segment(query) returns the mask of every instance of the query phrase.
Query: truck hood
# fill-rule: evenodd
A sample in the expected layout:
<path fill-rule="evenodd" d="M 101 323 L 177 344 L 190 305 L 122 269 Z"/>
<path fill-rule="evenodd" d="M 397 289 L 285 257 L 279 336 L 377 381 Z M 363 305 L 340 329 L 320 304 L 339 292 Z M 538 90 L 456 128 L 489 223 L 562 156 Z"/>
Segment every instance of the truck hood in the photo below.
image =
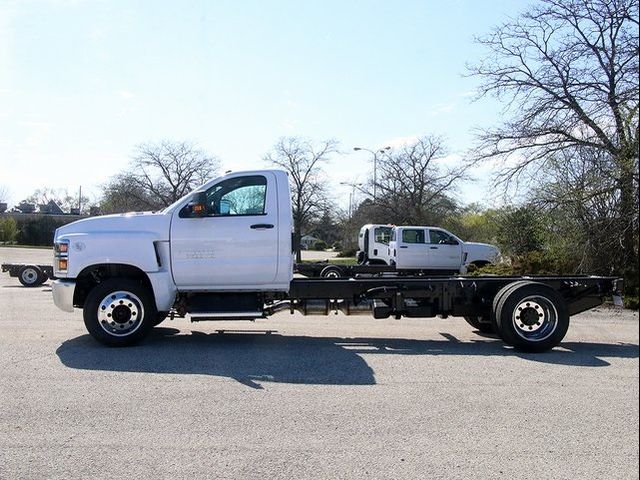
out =
<path fill-rule="evenodd" d="M 57 229 L 55 237 L 57 239 L 61 236 L 79 233 L 86 234 L 112 234 L 117 232 L 117 234 L 125 237 L 129 234 L 136 233 L 144 233 L 154 238 L 155 241 L 168 241 L 171 218 L 171 214 L 167 213 L 137 212 L 109 215 L 87 218 L 63 226 Z"/>
<path fill-rule="evenodd" d="M 94 217 L 77 221 L 57 229 L 54 238 L 55 242 L 65 241 L 69 242 L 67 271 L 61 271 L 54 264 L 54 275 L 61 278 L 76 278 L 87 268 L 97 265 L 119 264 L 135 267 L 144 272 L 156 272 L 169 264 L 160 260 L 161 243 L 168 245 L 171 217 L 170 213 L 149 213 L 132 213 Z"/>
<path fill-rule="evenodd" d="M 465 242 L 465 246 L 468 246 L 472 248 L 486 248 L 493 249 L 497 250 L 497 247 L 493 245 L 484 243 L 476 242 Z"/>
<path fill-rule="evenodd" d="M 486 261 L 492 263 L 496 262 L 500 254 L 499 249 L 494 245 L 476 242 L 464 242 L 464 250 L 468 255 L 467 260 L 468 262 L 479 261 Z"/>

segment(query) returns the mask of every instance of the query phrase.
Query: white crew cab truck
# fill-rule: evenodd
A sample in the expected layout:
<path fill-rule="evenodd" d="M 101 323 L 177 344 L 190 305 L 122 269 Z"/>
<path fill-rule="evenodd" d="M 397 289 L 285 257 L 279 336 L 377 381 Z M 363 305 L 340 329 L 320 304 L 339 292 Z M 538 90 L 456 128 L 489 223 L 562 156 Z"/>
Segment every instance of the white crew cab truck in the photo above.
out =
<path fill-rule="evenodd" d="M 500 255 L 499 249 L 493 245 L 475 242 L 465 242 L 450 232 L 438 227 L 398 226 L 392 230 L 389 245 L 389 263 L 403 270 L 417 270 L 425 268 L 466 273 L 468 265 L 474 265 L 480 267 L 497 261 Z"/>
<path fill-rule="evenodd" d="M 309 277 L 323 277 L 334 278 L 391 274 L 404 275 L 449 275 L 467 272 L 469 265 L 480 267 L 497 262 L 501 253 L 495 245 L 473 242 L 465 242 L 455 235 L 439 227 L 407 226 L 397 226 L 377 224 L 366 224 L 360 229 L 358 237 L 357 265 L 340 265 L 327 262 L 295 264 L 296 272 Z"/>
<path fill-rule="evenodd" d="M 358 240 L 359 249 L 356 255 L 359 264 L 380 265 L 395 265 L 398 269 L 421 270 L 442 270 L 461 273 L 465 273 L 468 266 L 473 265 L 480 267 L 497 261 L 500 255 L 500 251 L 496 246 L 484 243 L 472 242 L 466 242 L 447 230 L 439 227 L 409 226 L 397 226 L 374 224 L 367 224 L 360 229 Z"/>
<path fill-rule="evenodd" d="M 613 277 L 419 277 L 375 278 L 359 279 L 293 278 L 291 198 L 287 173 L 278 169 L 232 173 L 211 181 L 160 212 L 112 215 L 81 220 L 59 228 L 55 233 L 53 297 L 55 304 L 66 312 L 81 307 L 86 328 L 95 339 L 107 345 L 128 345 L 138 342 L 156 325 L 167 318 L 190 316 L 191 320 L 254 320 L 285 310 L 317 315 L 337 311 L 380 318 L 460 316 L 495 329 L 504 341 L 524 350 L 542 351 L 557 345 L 566 333 L 571 315 L 601 304 L 605 296 L 620 292 L 621 281 Z"/>

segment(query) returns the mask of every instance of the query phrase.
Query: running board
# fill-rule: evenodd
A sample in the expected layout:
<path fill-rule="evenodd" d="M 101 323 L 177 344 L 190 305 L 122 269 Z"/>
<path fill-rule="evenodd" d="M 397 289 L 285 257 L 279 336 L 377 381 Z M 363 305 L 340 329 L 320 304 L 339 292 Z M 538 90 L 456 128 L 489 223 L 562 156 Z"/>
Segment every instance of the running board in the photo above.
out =
<path fill-rule="evenodd" d="M 253 311 L 241 312 L 237 311 L 229 312 L 221 312 L 195 312 L 189 313 L 192 321 L 221 320 L 254 320 L 257 318 L 261 318 L 264 316 L 262 311 Z"/>

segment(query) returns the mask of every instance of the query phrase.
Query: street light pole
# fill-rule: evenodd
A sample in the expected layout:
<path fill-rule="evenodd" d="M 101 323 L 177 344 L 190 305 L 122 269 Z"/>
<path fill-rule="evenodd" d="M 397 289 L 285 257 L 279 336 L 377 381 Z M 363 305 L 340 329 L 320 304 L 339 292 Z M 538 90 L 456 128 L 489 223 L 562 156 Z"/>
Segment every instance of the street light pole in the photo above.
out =
<path fill-rule="evenodd" d="M 373 197 L 375 201 L 377 198 L 377 153 L 383 153 L 391 148 L 390 145 L 382 148 L 375 151 L 367 148 L 361 147 L 354 147 L 353 150 L 356 151 L 365 150 L 373 155 L 373 187 L 374 191 L 373 192 Z"/>
<path fill-rule="evenodd" d="M 362 184 L 363 183 L 344 182 L 340 182 L 340 185 L 348 185 L 352 187 L 349 198 L 349 203 L 348 212 L 349 218 L 351 218 L 353 213 L 353 199 L 355 195 L 355 190 L 357 186 L 361 186 Z"/>

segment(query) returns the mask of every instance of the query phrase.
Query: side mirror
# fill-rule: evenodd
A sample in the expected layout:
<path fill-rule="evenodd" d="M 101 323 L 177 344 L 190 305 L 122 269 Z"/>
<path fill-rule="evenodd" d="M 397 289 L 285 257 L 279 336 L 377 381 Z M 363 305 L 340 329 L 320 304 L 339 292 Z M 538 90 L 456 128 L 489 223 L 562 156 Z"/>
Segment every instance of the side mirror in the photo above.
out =
<path fill-rule="evenodd" d="M 207 215 L 206 200 L 207 202 L 206 192 L 202 191 L 197 191 L 193 196 L 191 200 L 188 205 L 190 213 L 192 217 L 202 217 Z"/>

